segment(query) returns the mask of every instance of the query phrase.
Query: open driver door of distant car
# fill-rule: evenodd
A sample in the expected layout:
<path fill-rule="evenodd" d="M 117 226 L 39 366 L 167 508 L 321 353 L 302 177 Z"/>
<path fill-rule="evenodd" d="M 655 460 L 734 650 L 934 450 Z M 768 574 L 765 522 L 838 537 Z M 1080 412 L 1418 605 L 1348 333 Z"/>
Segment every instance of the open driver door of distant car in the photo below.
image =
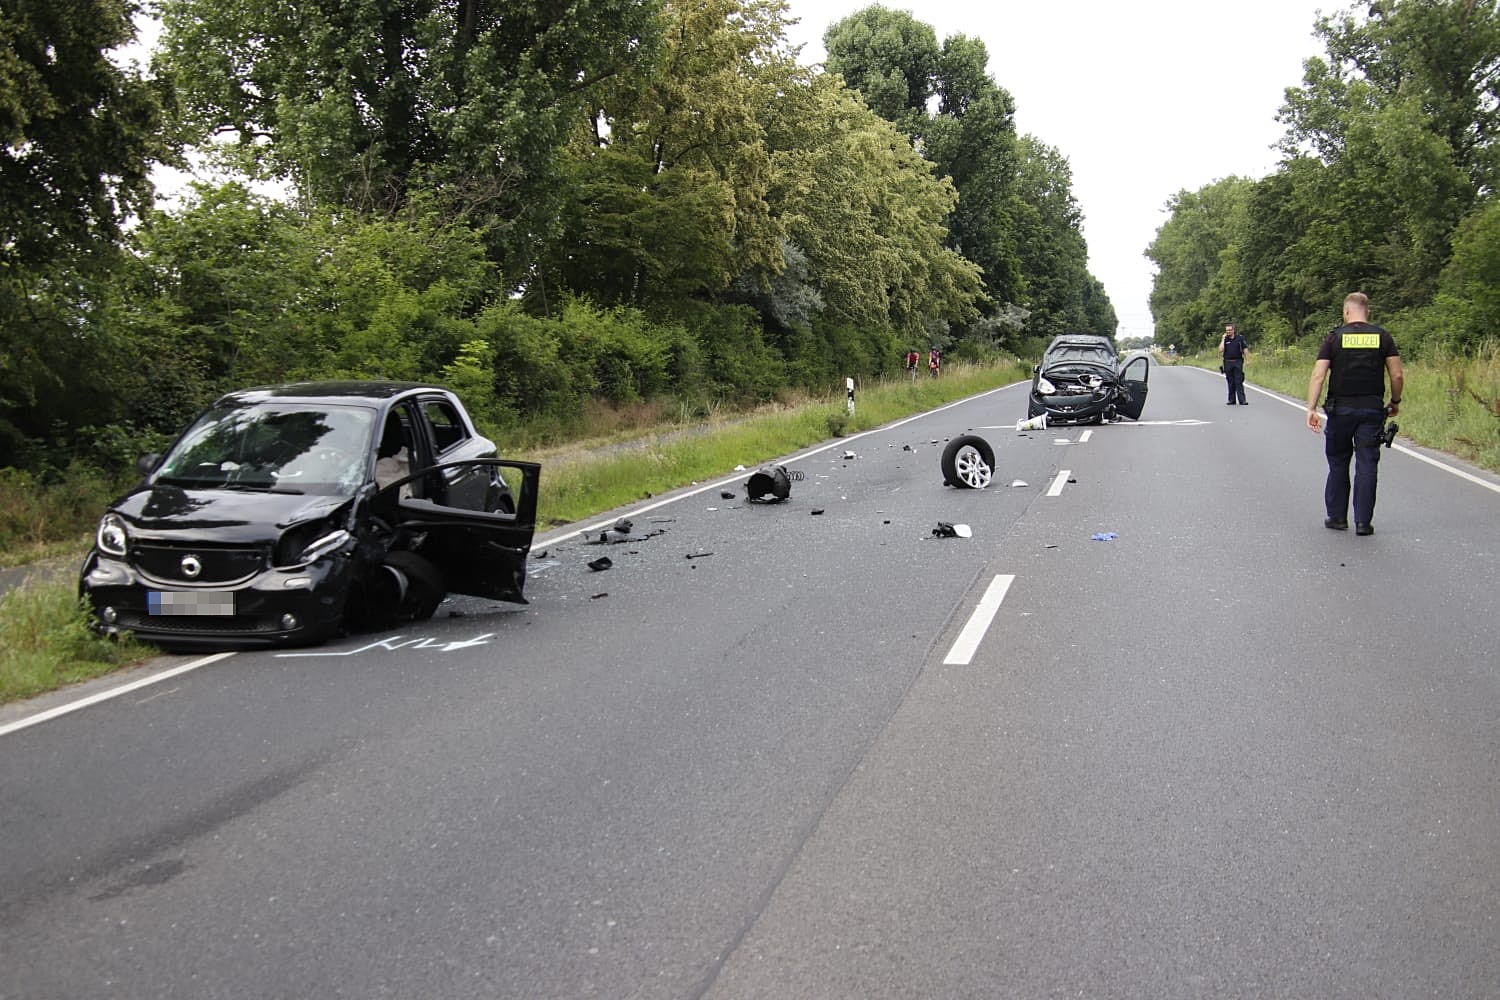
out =
<path fill-rule="evenodd" d="M 1138 420 L 1143 412 L 1148 390 L 1150 360 L 1148 355 L 1141 353 L 1130 358 L 1121 368 L 1118 394 L 1115 406 L 1117 414 L 1132 420 Z"/>

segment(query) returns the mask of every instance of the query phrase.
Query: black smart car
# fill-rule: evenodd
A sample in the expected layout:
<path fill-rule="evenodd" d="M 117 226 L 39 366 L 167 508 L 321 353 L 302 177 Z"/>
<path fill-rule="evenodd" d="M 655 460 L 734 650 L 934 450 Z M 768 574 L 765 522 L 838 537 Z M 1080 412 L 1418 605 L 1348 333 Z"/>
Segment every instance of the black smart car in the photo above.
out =
<path fill-rule="evenodd" d="M 1121 362 L 1112 339 L 1098 335 L 1072 334 L 1055 338 L 1048 346 L 1039 365 L 1035 367 L 1028 408 L 1028 419 L 1046 414 L 1048 424 L 1102 423 L 1118 418 L 1139 419 L 1146 399 L 1150 360 L 1147 354 L 1137 351 Z"/>
<path fill-rule="evenodd" d="M 390 382 L 325 382 L 245 389 L 221 397 L 192 423 L 164 456 L 145 455 L 138 464 L 144 479 L 105 513 L 81 573 L 80 590 L 93 608 L 100 631 L 131 632 L 153 643 L 220 647 L 315 643 L 343 630 L 379 627 L 431 616 L 447 592 L 524 603 L 525 562 L 534 536 L 539 465 L 498 458 L 494 443 L 479 435 L 458 397 L 439 386 Z"/>

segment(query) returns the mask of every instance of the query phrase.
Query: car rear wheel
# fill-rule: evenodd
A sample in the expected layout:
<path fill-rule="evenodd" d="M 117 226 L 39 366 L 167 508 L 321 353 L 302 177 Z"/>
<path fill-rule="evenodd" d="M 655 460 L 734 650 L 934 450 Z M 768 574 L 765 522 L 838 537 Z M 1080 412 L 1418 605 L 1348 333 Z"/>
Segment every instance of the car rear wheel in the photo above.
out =
<path fill-rule="evenodd" d="M 416 553 L 402 550 L 388 553 L 385 560 L 385 569 L 398 575 L 401 586 L 399 599 L 396 608 L 396 619 L 401 620 L 425 620 L 432 617 L 446 593 L 446 586 L 441 571 L 430 561 Z"/>
<path fill-rule="evenodd" d="M 960 489 L 983 489 L 992 482 L 994 474 L 994 455 L 992 446 L 984 439 L 976 435 L 962 435 L 949 442 L 942 455 L 941 466 L 946 482 Z"/>

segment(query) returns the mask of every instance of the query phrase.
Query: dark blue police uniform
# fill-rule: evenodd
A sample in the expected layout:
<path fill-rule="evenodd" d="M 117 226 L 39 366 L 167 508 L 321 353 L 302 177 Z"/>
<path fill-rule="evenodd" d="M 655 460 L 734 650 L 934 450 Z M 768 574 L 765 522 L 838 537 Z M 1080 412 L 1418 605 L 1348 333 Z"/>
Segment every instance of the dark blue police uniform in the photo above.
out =
<path fill-rule="evenodd" d="M 1228 384 L 1228 404 L 1247 405 L 1244 387 L 1244 355 L 1248 344 L 1242 334 L 1236 332 L 1234 336 L 1223 341 L 1223 361 L 1224 371 Z"/>
<path fill-rule="evenodd" d="M 1329 470 L 1324 489 L 1327 518 L 1338 523 L 1347 520 L 1351 492 L 1350 459 L 1354 459 L 1353 497 L 1354 521 L 1360 526 L 1371 525 L 1376 500 L 1380 438 L 1386 410 L 1384 398 L 1387 357 L 1400 356 L 1393 337 L 1380 326 L 1357 321 L 1334 329 L 1321 345 L 1317 358 L 1330 361 L 1330 379 L 1326 402 L 1325 453 Z"/>

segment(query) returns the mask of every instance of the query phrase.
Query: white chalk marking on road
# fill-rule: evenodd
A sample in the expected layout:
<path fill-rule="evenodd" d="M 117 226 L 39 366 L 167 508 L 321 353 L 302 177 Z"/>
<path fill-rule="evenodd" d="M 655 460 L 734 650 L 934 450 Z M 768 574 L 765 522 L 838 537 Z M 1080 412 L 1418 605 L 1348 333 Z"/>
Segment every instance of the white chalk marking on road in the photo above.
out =
<path fill-rule="evenodd" d="M 84 708 L 169 679 L 232 656 L 234 652 L 223 652 L 199 659 L 119 687 L 113 688 L 79 700 L 65 704 L 0 727 L 0 736 L 42 723 Z"/>
<path fill-rule="evenodd" d="M 1071 470 L 1060 470 L 1045 495 L 1049 497 L 1056 497 L 1060 495 L 1071 474 Z"/>
<path fill-rule="evenodd" d="M 944 660 L 944 665 L 969 665 L 1001 605 L 1015 576 L 1011 574 L 1001 574 L 994 578 Z"/>

